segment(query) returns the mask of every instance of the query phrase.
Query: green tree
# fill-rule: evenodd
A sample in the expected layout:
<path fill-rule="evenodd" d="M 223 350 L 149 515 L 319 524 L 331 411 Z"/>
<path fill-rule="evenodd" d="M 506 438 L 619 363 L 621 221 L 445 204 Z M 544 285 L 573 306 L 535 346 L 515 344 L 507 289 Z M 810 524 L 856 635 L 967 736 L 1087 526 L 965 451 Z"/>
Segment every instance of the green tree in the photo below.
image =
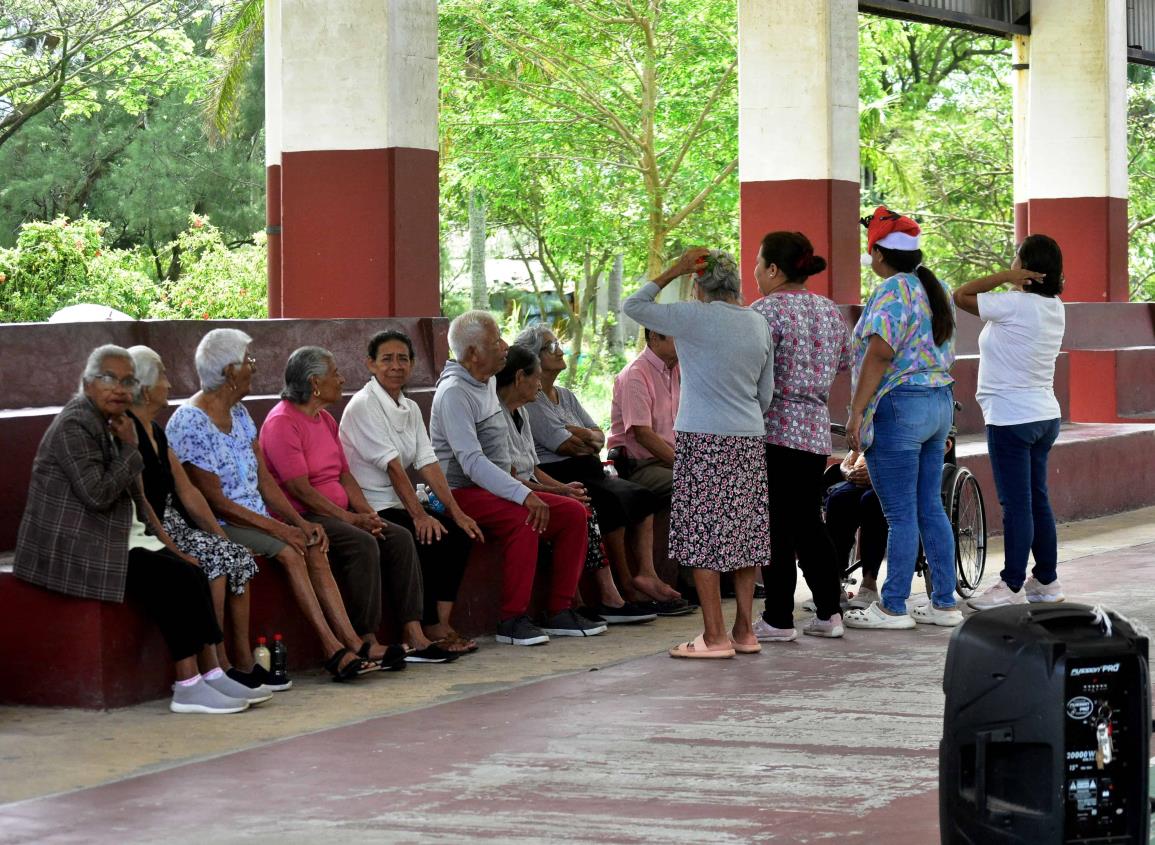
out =
<path fill-rule="evenodd" d="M 206 3 L 181 0 L 70 0 L 64 3 L 51 0 L 0 0 L 0 147 L 38 115 L 58 103 L 64 105 L 63 116 L 90 115 L 100 108 L 102 96 L 114 100 L 129 113 L 141 114 L 150 99 L 166 92 L 197 68 L 189 60 L 193 45 L 183 30 L 185 24 L 210 12 Z"/>

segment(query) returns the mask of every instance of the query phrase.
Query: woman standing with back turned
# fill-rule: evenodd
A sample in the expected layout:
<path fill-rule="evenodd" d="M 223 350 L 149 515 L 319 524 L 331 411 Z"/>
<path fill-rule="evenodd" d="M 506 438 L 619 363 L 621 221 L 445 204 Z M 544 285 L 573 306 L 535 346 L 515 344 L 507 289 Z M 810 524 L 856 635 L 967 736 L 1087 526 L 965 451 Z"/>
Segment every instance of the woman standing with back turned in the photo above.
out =
<path fill-rule="evenodd" d="M 955 601 L 955 546 L 952 528 L 940 497 L 946 438 L 953 422 L 953 376 L 955 322 L 950 292 L 922 262 L 919 225 L 913 220 L 881 206 L 862 223 L 867 227 L 868 251 L 873 272 L 884 280 L 872 291 L 852 335 L 855 363 L 853 399 L 846 435 L 851 448 L 865 453 L 869 474 L 890 527 L 887 545 L 887 574 L 879 602 L 846 612 L 845 623 L 854 628 L 899 629 L 915 627 L 915 622 L 951 627 L 963 622 Z M 906 610 L 920 538 L 931 570 L 933 590 L 932 603 Z"/>
<path fill-rule="evenodd" d="M 623 311 L 644 327 L 674 337 L 682 372 L 680 406 L 675 422 L 675 455 L 669 555 L 692 569 L 706 627 L 702 635 L 671 650 L 671 656 L 686 658 L 726 658 L 762 650 L 751 627 L 755 569 L 770 556 L 763 416 L 773 396 L 773 347 L 769 329 L 764 318 L 741 305 L 737 265 L 729 254 L 715 250 L 693 249 L 623 303 Z M 661 289 L 679 276 L 693 272 L 695 301 L 661 304 L 654 301 Z M 727 633 L 721 610 L 720 579 L 721 572 L 734 572 L 737 609 L 734 627 Z"/>
<path fill-rule="evenodd" d="M 1053 389 L 1055 364 L 1065 332 L 1065 310 L 1058 296 L 1063 287 L 1062 254 L 1056 241 L 1044 235 L 1030 235 L 1022 242 L 1010 270 L 963 284 L 953 295 L 958 307 L 980 317 L 986 324 L 979 336 L 980 359 L 976 397 L 983 411 L 993 475 L 1004 515 L 1005 562 L 1000 581 L 967 603 L 977 610 L 1024 602 L 1059 602 L 1065 598 L 1057 576 L 1057 533 L 1047 491 L 1047 458 L 1059 432 L 1061 411 Z M 1028 556 L 1033 552 L 1035 561 L 1031 578 L 1026 575 Z M 1013 291 L 997 293 L 992 291 L 1001 284 L 1011 284 Z"/>

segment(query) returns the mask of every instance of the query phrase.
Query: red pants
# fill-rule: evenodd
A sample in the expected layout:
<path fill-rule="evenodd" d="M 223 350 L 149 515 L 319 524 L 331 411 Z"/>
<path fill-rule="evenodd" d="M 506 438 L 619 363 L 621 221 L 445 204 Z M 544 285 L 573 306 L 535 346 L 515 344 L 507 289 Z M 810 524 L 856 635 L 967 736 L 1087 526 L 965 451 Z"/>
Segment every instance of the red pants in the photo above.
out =
<path fill-rule="evenodd" d="M 587 511 L 582 504 L 571 498 L 541 492 L 535 493 L 551 509 L 548 525 L 543 534 L 539 534 L 527 524 L 528 509 L 493 494 L 479 487 L 455 488 L 453 495 L 463 511 L 476 521 L 486 534 L 488 542 L 497 539 L 503 546 L 503 570 L 501 620 L 526 614 L 530 602 L 537 561 L 539 539 L 551 541 L 553 568 L 548 610 L 551 615 L 571 607 L 583 567 L 587 549 Z"/>

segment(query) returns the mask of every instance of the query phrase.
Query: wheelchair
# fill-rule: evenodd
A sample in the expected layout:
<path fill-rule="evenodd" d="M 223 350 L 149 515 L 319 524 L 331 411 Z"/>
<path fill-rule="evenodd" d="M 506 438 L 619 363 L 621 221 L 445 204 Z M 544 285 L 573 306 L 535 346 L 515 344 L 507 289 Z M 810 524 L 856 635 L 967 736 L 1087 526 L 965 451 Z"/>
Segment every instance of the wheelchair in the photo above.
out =
<path fill-rule="evenodd" d="M 987 525 L 984 499 L 980 485 L 971 471 L 957 463 L 956 448 L 957 426 L 952 426 L 947 439 L 941 492 L 944 508 L 950 520 L 956 548 L 956 593 L 965 600 L 975 594 L 984 573 L 987 553 Z M 930 569 L 920 544 L 914 572 L 922 578 L 927 597 L 933 592 Z M 842 576 L 843 586 L 856 584 L 854 574 L 861 566 L 856 547 L 852 552 Z M 831 433 L 844 438 L 846 434 L 845 425 L 831 424 Z M 963 406 L 955 400 L 954 406 L 956 414 Z M 829 468 L 837 473 L 837 464 Z"/>

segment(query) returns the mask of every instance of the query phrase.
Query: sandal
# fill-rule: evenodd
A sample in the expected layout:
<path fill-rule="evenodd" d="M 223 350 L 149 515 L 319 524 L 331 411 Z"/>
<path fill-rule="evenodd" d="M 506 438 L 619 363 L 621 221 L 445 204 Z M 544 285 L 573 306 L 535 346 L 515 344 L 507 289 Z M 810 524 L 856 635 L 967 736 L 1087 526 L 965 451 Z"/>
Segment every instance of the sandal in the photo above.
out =
<path fill-rule="evenodd" d="M 405 668 L 405 658 L 408 652 L 405 646 L 394 644 L 387 646 L 384 654 L 378 658 L 372 658 L 368 655 L 373 644 L 365 640 L 358 652 L 359 657 L 374 664 L 377 669 L 384 671 L 398 671 Z"/>
<path fill-rule="evenodd" d="M 455 654 L 468 654 L 473 653 L 479 650 L 479 646 L 475 641 L 465 637 L 455 631 L 435 642 Z"/>
<path fill-rule="evenodd" d="M 351 654 L 349 649 L 344 647 L 333 653 L 323 665 L 324 669 L 330 673 L 335 682 L 344 682 L 354 679 L 358 676 L 369 671 L 374 671 L 378 668 L 375 663 L 356 657 L 341 666 L 342 659 Z"/>
<path fill-rule="evenodd" d="M 683 643 L 669 650 L 670 657 L 681 658 L 709 659 L 714 658 L 733 658 L 737 651 L 731 646 L 726 646 L 715 648 L 708 647 L 704 640 L 704 635 L 699 635 L 694 641 Z"/>
<path fill-rule="evenodd" d="M 762 647 L 760 643 L 750 644 L 745 644 L 737 642 L 731 636 L 730 641 L 732 647 L 737 654 L 757 654 L 762 651 Z"/>

